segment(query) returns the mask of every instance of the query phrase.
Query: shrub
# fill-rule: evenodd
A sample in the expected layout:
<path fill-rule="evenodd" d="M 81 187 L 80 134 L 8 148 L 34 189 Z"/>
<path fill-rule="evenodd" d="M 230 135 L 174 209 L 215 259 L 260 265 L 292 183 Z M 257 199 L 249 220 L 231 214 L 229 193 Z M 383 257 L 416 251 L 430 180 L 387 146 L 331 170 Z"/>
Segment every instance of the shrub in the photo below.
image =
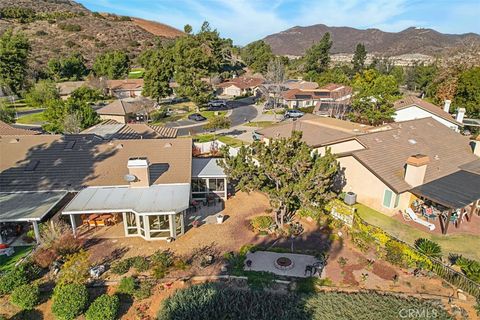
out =
<path fill-rule="evenodd" d="M 23 310 L 31 310 L 37 305 L 39 301 L 40 293 L 38 286 L 29 284 L 24 284 L 14 289 L 10 297 L 10 301 L 14 304 L 19 307 Z"/>
<path fill-rule="evenodd" d="M 128 259 L 124 259 L 112 265 L 111 270 L 113 273 L 118 275 L 122 275 L 128 272 L 131 267 L 132 263 L 132 260 Z"/>
<path fill-rule="evenodd" d="M 42 268 L 47 268 L 56 260 L 57 256 L 55 252 L 53 250 L 41 247 L 34 252 L 34 253 L 32 257 L 32 260 L 38 265 Z"/>
<path fill-rule="evenodd" d="M 250 252 L 254 253 L 257 249 L 255 245 L 253 244 L 248 244 L 244 245 L 240 248 L 239 253 L 240 255 L 244 256 L 249 252 Z"/>
<path fill-rule="evenodd" d="M 131 266 L 136 269 L 137 272 L 143 272 L 147 271 L 150 267 L 150 264 L 147 258 L 142 256 L 138 256 L 130 258 Z"/>
<path fill-rule="evenodd" d="M 66 284 L 64 285 L 57 285 L 54 290 L 52 302 L 52 311 L 55 316 L 60 319 L 67 320 L 72 320 L 79 316 L 86 309 L 88 302 L 88 292 L 86 286 L 81 284 Z"/>
<path fill-rule="evenodd" d="M 121 279 L 119 286 L 117 290 L 120 293 L 129 295 L 133 295 L 136 289 L 136 279 L 133 277 L 125 277 Z"/>
<path fill-rule="evenodd" d="M 134 298 L 140 300 L 145 299 L 151 296 L 151 292 L 154 285 L 155 284 L 151 281 L 143 281 L 139 284 L 138 288 L 135 289 L 133 293 Z"/>
<path fill-rule="evenodd" d="M 15 288 L 28 283 L 29 280 L 24 268 L 15 268 L 5 273 L 5 274 L 0 277 L 0 295 L 8 294 L 12 292 Z"/>
<path fill-rule="evenodd" d="M 78 32 L 82 30 L 81 26 L 77 24 L 70 24 L 62 23 L 57 26 L 62 30 L 72 32 Z"/>
<path fill-rule="evenodd" d="M 273 218 L 270 216 L 259 216 L 255 217 L 250 220 L 250 224 L 254 230 L 261 231 L 265 231 L 269 229 L 270 227 L 274 222 Z"/>
<path fill-rule="evenodd" d="M 71 255 L 67 256 L 67 259 L 61 269 L 58 280 L 58 284 L 64 284 L 71 283 L 80 284 L 84 283 L 88 280 L 90 267 L 89 256 L 88 252 L 84 251 L 79 251 L 81 252 Z"/>
<path fill-rule="evenodd" d="M 74 237 L 73 233 L 69 230 L 58 238 L 52 245 L 52 247 L 58 255 L 63 256 L 70 255 L 78 252 L 81 250 L 83 242 L 81 239 L 77 238 Z"/>
<path fill-rule="evenodd" d="M 119 299 L 117 295 L 110 296 L 107 294 L 103 294 L 96 299 L 90 306 L 87 311 L 85 315 L 87 320 L 112 320 L 116 319 L 118 311 L 120 304 Z"/>
<path fill-rule="evenodd" d="M 173 265 L 173 253 L 167 250 L 158 250 L 151 256 L 151 260 L 153 264 L 157 265 L 161 265 L 167 268 Z"/>
<path fill-rule="evenodd" d="M 415 241 L 415 246 L 418 250 L 420 252 L 430 257 L 435 258 L 441 258 L 442 254 L 440 245 L 428 239 L 424 238 L 420 238 Z"/>
<path fill-rule="evenodd" d="M 456 261 L 456 265 L 460 267 L 462 271 L 469 279 L 478 283 L 480 283 L 480 262 L 473 260 L 468 259 L 463 257 L 459 257 Z"/>

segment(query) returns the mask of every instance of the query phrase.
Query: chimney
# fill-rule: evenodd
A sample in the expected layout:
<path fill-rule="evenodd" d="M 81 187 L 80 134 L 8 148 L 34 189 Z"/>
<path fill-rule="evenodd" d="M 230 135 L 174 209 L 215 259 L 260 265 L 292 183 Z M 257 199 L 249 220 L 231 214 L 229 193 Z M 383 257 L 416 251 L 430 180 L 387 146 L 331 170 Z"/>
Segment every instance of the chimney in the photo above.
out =
<path fill-rule="evenodd" d="M 427 167 L 430 160 L 428 156 L 420 154 L 415 155 L 411 156 L 407 159 L 406 163 L 405 176 L 404 178 L 407 183 L 413 187 L 416 187 L 423 184 Z"/>
<path fill-rule="evenodd" d="M 449 113 L 450 110 L 451 100 L 445 100 L 444 105 L 444 106 L 443 110 L 448 113 Z"/>
<path fill-rule="evenodd" d="M 476 156 L 480 157 L 480 135 L 476 138 L 477 139 L 472 141 L 473 152 Z"/>
<path fill-rule="evenodd" d="M 150 185 L 149 163 L 147 158 L 141 157 L 136 158 L 129 158 L 127 166 L 130 173 L 126 176 L 126 180 L 130 182 L 130 187 L 149 187 Z"/>
<path fill-rule="evenodd" d="M 464 108 L 459 108 L 457 112 L 456 121 L 460 123 L 463 123 L 464 118 L 466 111 L 466 109 Z"/>

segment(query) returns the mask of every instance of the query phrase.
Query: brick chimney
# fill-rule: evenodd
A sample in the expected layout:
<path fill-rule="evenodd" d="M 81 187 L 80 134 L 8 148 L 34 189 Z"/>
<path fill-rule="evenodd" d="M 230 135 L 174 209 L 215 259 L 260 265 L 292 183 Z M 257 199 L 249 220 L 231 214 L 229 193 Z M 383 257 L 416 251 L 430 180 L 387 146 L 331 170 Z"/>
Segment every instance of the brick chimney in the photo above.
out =
<path fill-rule="evenodd" d="M 448 113 L 449 113 L 450 110 L 451 100 L 445 100 L 443 110 Z"/>
<path fill-rule="evenodd" d="M 127 165 L 129 172 L 127 181 L 129 181 L 131 187 L 146 187 L 150 186 L 150 182 L 149 165 L 148 159 L 143 157 L 139 157 L 137 158 L 130 158 Z M 135 179 L 132 178 L 135 177 Z"/>
<path fill-rule="evenodd" d="M 405 176 L 404 178 L 407 183 L 413 187 L 419 186 L 419 185 L 423 184 L 427 167 L 430 160 L 428 156 L 420 154 L 416 154 L 409 157 L 406 162 Z"/>

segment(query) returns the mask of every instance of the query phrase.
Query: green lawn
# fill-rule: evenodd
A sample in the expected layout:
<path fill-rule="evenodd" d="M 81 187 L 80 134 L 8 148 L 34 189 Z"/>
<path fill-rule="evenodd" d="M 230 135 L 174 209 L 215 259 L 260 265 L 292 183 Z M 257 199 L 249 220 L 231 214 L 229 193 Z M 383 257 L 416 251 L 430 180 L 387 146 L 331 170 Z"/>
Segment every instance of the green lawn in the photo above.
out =
<path fill-rule="evenodd" d="M 252 127 L 263 128 L 268 127 L 276 123 L 272 121 L 259 121 L 257 122 L 249 122 L 244 125 Z"/>
<path fill-rule="evenodd" d="M 417 238 L 427 238 L 439 244 L 442 248 L 443 254 L 447 257 L 449 253 L 456 253 L 461 254 L 471 259 L 480 260 L 480 235 L 463 234 L 443 235 L 432 234 L 428 232 L 419 230 L 392 218 L 388 216 L 361 204 L 356 204 L 355 206 L 360 217 L 364 219 L 366 222 L 379 227 L 386 232 L 412 245 Z"/>
<path fill-rule="evenodd" d="M 43 116 L 43 112 L 41 112 L 39 113 L 31 114 L 19 117 L 16 121 L 17 123 L 24 124 L 42 124 L 46 121 L 45 120 Z"/>
<path fill-rule="evenodd" d="M 217 112 L 219 116 L 225 116 L 227 112 L 225 111 L 201 111 L 200 114 L 205 117 L 205 118 L 210 119 L 214 117 L 216 112 Z M 195 113 L 194 111 L 193 113 Z"/>
<path fill-rule="evenodd" d="M 138 79 L 143 78 L 145 70 L 146 69 L 140 68 L 132 68 L 128 75 L 128 78 L 131 79 Z"/>
<path fill-rule="evenodd" d="M 33 246 L 23 246 L 21 247 L 14 247 L 15 251 L 15 252 L 12 256 L 8 257 L 4 255 L 0 255 L 0 271 L 7 271 L 14 267 L 17 262 L 26 255 L 33 249 Z"/>
<path fill-rule="evenodd" d="M 241 140 L 228 136 L 209 134 L 200 134 L 202 135 L 197 135 L 193 137 L 196 141 L 201 143 L 206 142 L 212 141 L 215 139 L 220 141 L 230 146 L 235 147 L 239 147 L 245 144 L 245 142 Z"/>

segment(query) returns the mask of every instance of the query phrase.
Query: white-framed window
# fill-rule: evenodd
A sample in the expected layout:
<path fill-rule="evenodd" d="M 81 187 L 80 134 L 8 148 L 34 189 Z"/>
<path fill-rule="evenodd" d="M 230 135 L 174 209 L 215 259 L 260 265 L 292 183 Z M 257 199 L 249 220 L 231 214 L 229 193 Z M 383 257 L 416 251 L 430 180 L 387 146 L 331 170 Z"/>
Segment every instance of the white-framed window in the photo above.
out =
<path fill-rule="evenodd" d="M 385 188 L 383 196 L 383 201 L 382 205 L 387 208 L 391 208 L 392 199 L 394 194 L 391 190 Z"/>

